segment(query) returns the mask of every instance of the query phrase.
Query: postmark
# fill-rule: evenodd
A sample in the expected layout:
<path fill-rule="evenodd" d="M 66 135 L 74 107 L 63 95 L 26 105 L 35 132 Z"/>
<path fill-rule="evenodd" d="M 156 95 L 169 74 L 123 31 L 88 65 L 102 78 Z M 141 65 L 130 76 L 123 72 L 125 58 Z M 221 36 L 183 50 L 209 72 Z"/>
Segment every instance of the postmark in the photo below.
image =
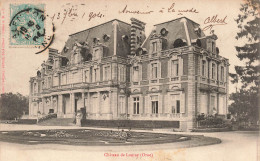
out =
<path fill-rule="evenodd" d="M 43 4 L 10 4 L 10 25 L 9 23 L 10 29 L 10 46 L 23 47 L 36 47 L 43 46 L 46 40 L 46 36 L 45 21 L 46 18 L 44 14 L 44 9 L 45 5 Z"/>

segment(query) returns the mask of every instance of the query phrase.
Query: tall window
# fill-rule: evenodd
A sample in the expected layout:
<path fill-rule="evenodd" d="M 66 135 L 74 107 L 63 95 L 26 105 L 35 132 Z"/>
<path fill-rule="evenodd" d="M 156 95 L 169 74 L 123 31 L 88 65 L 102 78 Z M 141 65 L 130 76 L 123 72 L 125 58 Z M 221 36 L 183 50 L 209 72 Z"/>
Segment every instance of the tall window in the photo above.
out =
<path fill-rule="evenodd" d="M 133 112 L 135 114 L 139 114 L 139 97 L 133 97 L 133 109 L 134 107 Z"/>
<path fill-rule="evenodd" d="M 157 52 L 157 42 L 153 42 L 152 45 L 152 47 L 153 51 L 152 49 L 153 53 L 156 52 Z"/>
<path fill-rule="evenodd" d="M 48 88 L 52 87 L 51 86 L 51 77 L 48 77 L 48 81 L 47 85 L 48 83 Z"/>
<path fill-rule="evenodd" d="M 97 70 L 99 69 L 94 69 L 93 72 L 93 80 L 91 81 L 96 82 L 97 80 Z"/>
<path fill-rule="evenodd" d="M 90 81 L 89 78 L 90 77 L 89 70 L 85 70 L 85 74 L 84 72 L 85 76 L 85 82 L 89 82 Z"/>
<path fill-rule="evenodd" d="M 78 62 L 78 53 L 74 53 L 74 64 L 77 64 Z"/>
<path fill-rule="evenodd" d="M 78 72 L 73 72 L 72 75 L 72 83 L 78 83 L 79 80 L 77 76 L 78 74 Z"/>
<path fill-rule="evenodd" d="M 153 114 L 158 114 L 158 96 L 151 96 L 151 99 L 152 111 Z"/>
<path fill-rule="evenodd" d="M 158 78 L 158 64 L 157 63 L 153 63 L 152 65 L 151 63 L 152 71 L 152 79 Z"/>
<path fill-rule="evenodd" d="M 56 70 L 59 66 L 59 64 L 58 60 L 55 60 L 55 64 L 54 62 L 55 66 Z"/>
<path fill-rule="evenodd" d="M 59 84 L 59 76 L 55 76 L 54 78 L 53 76 L 53 86 L 58 86 Z"/>
<path fill-rule="evenodd" d="M 221 66 L 221 80 L 223 83 L 224 79 L 224 68 L 225 67 Z"/>
<path fill-rule="evenodd" d="M 120 96 L 119 99 L 119 105 L 121 114 L 124 114 L 125 112 L 125 97 L 124 96 Z"/>
<path fill-rule="evenodd" d="M 36 85 L 38 84 L 34 83 L 34 88 L 33 86 L 34 92 L 35 93 L 37 93 L 37 87 L 36 89 L 37 86 Z"/>
<path fill-rule="evenodd" d="M 42 83 L 42 89 L 46 88 L 45 87 L 44 80 Z"/>
<path fill-rule="evenodd" d="M 211 115 L 214 109 L 216 110 L 215 103 L 215 96 L 211 96 L 210 105 L 211 103 L 211 111 L 210 109 Z"/>
<path fill-rule="evenodd" d="M 133 80 L 134 82 L 138 82 L 139 80 L 139 67 L 138 66 L 134 66 L 133 69 Z"/>
<path fill-rule="evenodd" d="M 126 69 L 123 65 L 119 67 L 119 81 L 120 81 L 124 82 L 125 80 L 126 70 L 125 72 Z M 138 71 L 136 75 L 138 76 Z M 135 71 L 134 70 L 134 72 L 135 72 Z"/>
<path fill-rule="evenodd" d="M 62 74 L 61 83 L 61 85 L 65 85 L 67 81 L 66 78 L 66 74 Z"/>
<path fill-rule="evenodd" d="M 202 76 L 206 76 L 206 61 L 204 59 L 202 62 Z"/>
<path fill-rule="evenodd" d="M 174 77 L 179 75 L 179 71 L 178 73 L 179 70 L 179 67 L 178 60 L 173 60 L 171 63 L 171 76 Z"/>
<path fill-rule="evenodd" d="M 216 68 L 215 66 L 216 66 L 213 62 L 212 64 L 212 79 L 215 79 L 216 71 L 215 72 Z"/>
<path fill-rule="evenodd" d="M 109 80 L 110 76 L 110 66 L 106 66 L 105 68 L 104 66 L 104 81 L 105 81 Z"/>
<path fill-rule="evenodd" d="M 172 113 L 180 113 L 180 95 L 174 94 L 175 95 L 171 95 L 171 103 Z"/>
<path fill-rule="evenodd" d="M 211 46 L 212 51 L 214 54 L 215 48 L 215 43 L 216 42 L 212 41 Z"/>

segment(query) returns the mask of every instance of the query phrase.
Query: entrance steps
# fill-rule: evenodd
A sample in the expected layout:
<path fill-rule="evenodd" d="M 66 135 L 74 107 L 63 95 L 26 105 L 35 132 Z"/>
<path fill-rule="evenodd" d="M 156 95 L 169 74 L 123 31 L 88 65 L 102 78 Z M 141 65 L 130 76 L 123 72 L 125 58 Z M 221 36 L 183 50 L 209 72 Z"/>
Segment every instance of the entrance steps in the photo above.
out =
<path fill-rule="evenodd" d="M 45 126 L 75 126 L 74 120 L 76 119 L 72 118 L 54 118 L 52 119 L 51 119 L 38 123 L 38 125 Z"/>

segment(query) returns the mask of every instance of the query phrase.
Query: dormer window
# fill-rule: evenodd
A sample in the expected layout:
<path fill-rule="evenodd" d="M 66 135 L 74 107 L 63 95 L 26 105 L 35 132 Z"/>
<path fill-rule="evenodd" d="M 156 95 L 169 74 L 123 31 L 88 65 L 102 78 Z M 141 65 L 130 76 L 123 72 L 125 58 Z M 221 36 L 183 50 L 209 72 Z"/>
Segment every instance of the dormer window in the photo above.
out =
<path fill-rule="evenodd" d="M 74 57 L 73 60 L 74 62 L 72 63 L 77 64 L 78 62 L 78 53 L 74 53 Z"/>
<path fill-rule="evenodd" d="M 94 58 L 95 60 L 99 58 L 99 49 L 95 49 L 94 52 Z"/>
<path fill-rule="evenodd" d="M 186 40 L 182 39 L 176 39 L 174 42 L 173 46 L 175 47 L 173 48 L 184 47 L 182 46 L 187 46 Z"/>
<path fill-rule="evenodd" d="M 152 51 L 153 53 L 157 52 L 157 42 L 153 42 L 152 45 Z"/>
<path fill-rule="evenodd" d="M 215 42 L 213 40 L 211 43 L 211 47 L 212 51 L 211 49 L 212 53 L 216 54 L 215 53 Z"/>
<path fill-rule="evenodd" d="M 55 59 L 54 64 L 55 69 L 59 68 L 59 60 L 57 59 Z"/>
<path fill-rule="evenodd" d="M 138 82 L 139 80 L 139 67 L 138 66 L 134 66 L 133 69 L 133 82 Z"/>
<path fill-rule="evenodd" d="M 101 60 L 101 59 L 103 56 L 103 46 L 101 45 L 97 45 L 99 46 L 95 46 L 93 49 L 93 60 Z"/>

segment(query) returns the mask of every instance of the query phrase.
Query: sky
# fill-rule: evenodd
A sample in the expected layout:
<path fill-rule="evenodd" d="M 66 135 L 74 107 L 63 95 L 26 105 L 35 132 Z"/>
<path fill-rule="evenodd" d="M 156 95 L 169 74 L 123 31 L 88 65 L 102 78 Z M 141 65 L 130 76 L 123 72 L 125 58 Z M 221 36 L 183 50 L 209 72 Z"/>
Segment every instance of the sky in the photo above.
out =
<path fill-rule="evenodd" d="M 230 72 L 235 72 L 234 65 L 241 65 L 241 63 L 236 56 L 235 46 L 243 44 L 245 42 L 236 40 L 235 37 L 238 30 L 235 20 L 240 12 L 239 9 L 242 1 L 238 0 L 151 0 L 140 1 L 134 0 L 129 1 L 121 0 L 111 1 L 105 0 L 93 1 L 95 0 L 79 1 L 73 1 L 73 3 L 68 1 L 48 1 L 50 0 L 40 1 L 35 0 L 33 1 L 26 1 L 27 5 L 29 3 L 38 4 L 40 3 L 45 4 L 45 14 L 49 16 L 46 18 L 45 25 L 47 34 L 52 35 L 51 29 L 53 24 L 55 27 L 55 38 L 53 44 L 49 47 L 58 49 L 60 51 L 62 50 L 70 34 L 95 26 L 114 19 L 118 19 L 125 22 L 130 23 L 130 18 L 134 17 L 146 23 L 146 36 L 150 33 L 153 28 L 153 25 L 175 19 L 184 16 L 200 24 L 202 28 L 206 27 L 205 20 L 209 17 L 216 16 L 220 19 L 225 19 L 226 24 L 213 26 L 214 33 L 219 37 L 216 43 L 220 50 L 220 55 L 229 59 L 230 66 L 229 68 Z M 24 95 L 29 95 L 29 81 L 30 77 L 35 76 L 37 71 L 40 67 L 42 62 L 48 58 L 48 50 L 39 54 L 34 54 L 40 50 L 29 46 L 23 47 L 11 46 L 9 43 L 10 33 L 9 29 L 10 15 L 10 2 L 7 1 L 2 2 L 1 19 L 1 49 L 2 54 L 1 61 L 1 74 L 0 79 L 4 78 L 4 84 L 1 80 L 1 91 L 7 92 L 20 93 Z M 122 13 L 125 6 L 129 11 L 150 12 L 150 14 Z M 229 94 L 230 93 L 234 92 L 236 85 L 230 84 Z M 180 14 L 179 10 L 186 10 L 191 11 Z M 168 12 L 168 8 L 174 9 L 175 12 Z M 209 30 L 205 31 L 206 35 L 210 35 Z M 69 12 L 74 15 L 68 16 Z M 67 18 L 63 18 L 65 14 Z M 22 1 L 17 2 L 22 3 Z"/>

